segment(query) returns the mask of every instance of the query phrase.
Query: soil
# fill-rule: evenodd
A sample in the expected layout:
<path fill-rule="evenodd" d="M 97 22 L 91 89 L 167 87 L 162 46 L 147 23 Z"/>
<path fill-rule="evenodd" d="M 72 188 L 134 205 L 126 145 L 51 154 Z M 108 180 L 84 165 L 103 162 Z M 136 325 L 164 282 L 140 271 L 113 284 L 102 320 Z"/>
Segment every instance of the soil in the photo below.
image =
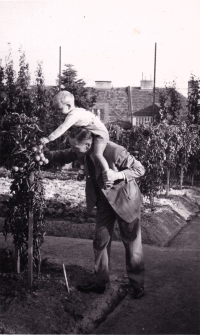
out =
<path fill-rule="evenodd" d="M 0 233 L 0 334 L 82 334 L 87 333 L 112 334 L 168 334 L 197 334 L 198 322 L 198 308 L 194 307 L 198 302 L 198 286 L 200 281 L 198 268 L 199 217 L 194 218 L 199 212 L 199 187 L 196 191 L 188 188 L 181 192 L 171 193 L 171 198 L 162 200 L 162 195 L 158 198 L 153 213 L 147 204 L 143 211 L 143 239 L 146 263 L 147 282 L 146 286 L 149 291 L 142 302 L 137 303 L 130 297 L 124 263 L 124 247 L 117 237 L 118 230 L 112 246 L 113 254 L 113 270 L 111 270 L 111 284 L 103 295 L 98 295 L 94 293 L 86 294 L 79 292 L 75 286 L 86 283 L 92 278 L 92 241 L 93 233 L 94 223 L 85 216 L 83 199 L 84 185 L 79 183 L 79 197 L 76 197 L 77 185 L 73 179 L 71 185 L 69 179 L 70 195 L 69 206 L 72 213 L 79 213 L 70 217 L 74 219 L 66 224 L 68 218 L 63 220 L 63 212 L 58 212 L 61 208 L 56 204 L 56 213 L 53 199 L 50 205 L 54 215 L 49 217 L 50 226 L 53 232 L 47 236 L 44 245 L 41 270 L 41 274 L 38 279 L 34 271 L 33 285 L 30 289 L 27 283 L 27 272 L 26 265 L 20 274 L 14 274 L 14 254 L 11 236 L 6 243 Z M 64 278 L 62 264 L 65 264 L 70 290 L 68 294 Z M 59 199 L 55 189 L 52 198 Z M 81 214 L 83 220 L 78 223 L 76 219 Z M 68 237 L 64 237 L 64 231 L 68 231 Z M 7 181 L 3 180 L 3 185 L 7 186 Z M 194 219 L 195 227 L 190 225 Z M 63 206 L 63 198 L 59 203 Z M 59 195 L 62 186 L 59 186 Z M 66 229 L 70 226 L 75 229 Z"/>
<path fill-rule="evenodd" d="M 27 286 L 27 270 L 18 276 L 10 271 L 11 267 L 3 268 L 0 278 L 0 333 L 5 334 L 200 334 L 199 316 L 200 286 L 199 248 L 200 220 L 198 216 L 185 226 L 168 247 L 160 247 L 149 245 L 144 245 L 144 249 L 146 269 L 145 297 L 138 301 L 132 299 L 128 289 L 128 281 L 125 275 L 124 248 L 122 243 L 118 241 L 113 241 L 111 260 L 111 283 L 103 295 L 80 293 L 76 288 L 76 284 L 85 284 L 92 276 L 92 241 L 71 238 L 47 236 L 42 252 L 43 258 L 41 275 L 40 279 L 34 278 L 34 283 L 31 289 Z M 70 290 L 70 295 L 67 291 L 62 270 L 63 260 L 65 264 Z M 3 235 L 0 239 L 3 247 L 7 244 L 10 251 L 12 248 L 11 239 L 7 242 L 3 242 Z M 12 266 L 12 255 L 6 254 Z M 3 264 L 8 266 L 9 262 L 5 262 L 5 255 Z"/>
<path fill-rule="evenodd" d="M 58 172 L 43 171 L 42 174 L 45 193 L 46 212 L 45 210 L 46 224 L 46 234 L 54 236 L 64 236 L 69 237 L 93 239 L 95 228 L 95 217 L 96 213 L 95 208 L 89 216 L 86 211 L 85 194 L 85 181 L 79 182 L 76 179 L 77 171 L 70 169 L 64 169 Z M 167 199 L 164 192 L 160 193 L 155 200 L 154 208 L 150 208 L 149 202 L 147 198 L 143 198 L 142 219 L 142 233 L 143 243 L 161 246 L 167 245 L 176 235 L 199 210 L 200 202 L 200 188 L 195 188 L 185 187 L 181 190 L 174 188 L 170 190 L 170 195 Z M 2 231 L 5 216 L 8 209 L 8 204 L 11 180 L 8 171 L 0 169 L 0 231 Z M 115 228 L 113 240 L 121 240 L 118 224 Z"/>
<path fill-rule="evenodd" d="M 67 275 L 68 285 L 70 289 L 69 294 L 64 278 L 62 265 L 50 262 L 46 259 L 42 260 L 41 275 L 38 279 L 34 273 L 33 285 L 30 289 L 27 279 L 28 275 L 26 269 L 20 274 L 8 273 L 9 267 L 7 261 L 6 266 L 7 272 L 3 272 L 5 269 L 5 257 L 3 262 L 1 262 L 0 289 L 0 334 L 69 334 L 84 333 L 91 328 L 95 328 L 104 318 L 107 314 L 111 312 L 114 308 L 125 296 L 127 287 L 126 278 L 121 280 L 121 285 L 119 289 L 119 281 L 112 280 L 112 287 L 102 296 L 92 293 L 86 295 L 78 291 L 75 286 L 85 284 L 92 279 L 92 272 L 80 266 L 74 265 L 65 265 Z M 12 256 L 9 256 L 10 266 L 11 271 L 13 261 Z M 5 249 L 1 249 L 1 254 L 5 252 Z"/>

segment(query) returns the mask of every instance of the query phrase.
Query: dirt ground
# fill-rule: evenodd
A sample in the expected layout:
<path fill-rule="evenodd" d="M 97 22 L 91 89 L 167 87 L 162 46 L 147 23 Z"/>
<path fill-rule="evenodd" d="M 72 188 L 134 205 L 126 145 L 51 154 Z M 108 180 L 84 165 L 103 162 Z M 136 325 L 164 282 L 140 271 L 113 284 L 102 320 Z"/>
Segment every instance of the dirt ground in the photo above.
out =
<path fill-rule="evenodd" d="M 34 274 L 33 283 L 33 287 L 30 289 L 27 282 L 27 269 L 20 274 L 14 274 L 12 270 L 13 259 L 12 256 L 12 246 L 9 242 L 9 247 L 0 249 L 0 255 L 4 257 L 0 264 L 0 334 L 68 334 L 85 333 L 91 326 L 90 318 L 92 318 L 92 327 L 94 327 L 93 319 L 96 325 L 100 323 L 102 318 L 108 313 L 123 299 L 126 293 L 127 283 L 126 278 L 120 280 L 112 279 L 112 286 L 102 297 L 94 293 L 86 295 L 77 290 L 75 286 L 89 282 L 92 278 L 93 272 L 83 266 L 71 264 L 65 265 L 70 291 L 70 295 L 67 291 L 66 283 L 65 283 L 61 261 L 55 262 L 50 261 L 45 257 L 42 262 L 41 273 L 39 280 Z M 55 249 L 59 250 L 60 238 L 57 238 L 53 246 Z M 70 258 L 73 264 L 72 258 L 80 258 L 80 248 L 79 251 Z M 5 250 L 8 252 L 6 266 L 5 266 Z M 60 260 L 63 256 L 60 251 Z"/>
<path fill-rule="evenodd" d="M 123 244 L 118 241 L 113 241 L 111 259 L 111 284 L 103 295 L 79 293 L 75 285 L 89 281 L 92 276 L 93 257 L 92 252 L 92 241 L 62 237 L 47 236 L 42 252 L 43 258 L 41 279 L 34 278 L 34 284 L 31 290 L 27 287 L 27 275 L 26 271 L 21 275 L 15 275 L 11 273 L 2 273 L 0 277 L 0 333 L 5 334 L 115 334 L 200 334 L 199 314 L 200 294 L 200 270 L 199 261 L 200 251 L 199 247 L 200 237 L 200 218 L 196 217 L 178 234 L 169 247 L 160 247 L 149 245 L 144 245 L 144 249 L 146 269 L 146 294 L 144 298 L 137 301 L 132 299 L 128 291 L 128 285 L 125 268 L 125 258 Z M 62 270 L 62 262 L 65 263 L 71 293 L 67 293 Z M 4 248 L 7 243 L 12 250 L 11 240 L 5 243 L 1 235 L 0 242 Z"/>
<path fill-rule="evenodd" d="M 0 276 L 0 286 L 1 318 L 0 326 L 1 334 L 9 333 L 10 334 L 65 334 L 76 333 L 76 329 L 80 320 L 84 318 L 85 309 L 92 304 L 94 305 L 94 300 L 98 299 L 95 294 L 90 294 L 86 296 L 76 290 L 76 285 L 85 282 L 92 275 L 88 271 L 78 266 L 66 266 L 66 270 L 68 274 L 69 285 L 71 290 L 69 295 L 66 290 L 61 267 L 55 264 L 45 263 L 42 269 L 42 277 L 39 279 L 34 278 L 34 284 L 31 290 L 26 285 L 27 280 L 25 274 L 21 276 L 13 275 Z M 79 332 L 82 330 L 79 328 Z"/>
<path fill-rule="evenodd" d="M 42 247 L 42 260 L 41 275 L 38 279 L 34 273 L 33 288 L 28 287 L 26 267 L 19 275 L 14 273 L 14 248 L 11 235 L 5 243 L 2 232 L 0 235 L 0 334 L 87 334 L 91 333 L 106 334 L 199 334 L 200 275 L 199 260 L 199 246 L 200 226 L 199 217 L 193 218 L 197 214 L 200 204 L 199 189 L 185 189 L 183 194 L 178 191 L 168 199 L 161 198 L 157 200 L 157 206 L 154 212 L 148 212 L 148 207 L 143 214 L 143 238 L 146 268 L 146 296 L 140 301 L 133 301 L 128 291 L 128 280 L 126 275 L 124 247 L 120 241 L 113 241 L 112 252 L 111 282 L 106 291 L 103 295 L 81 293 L 76 289 L 76 285 L 86 283 L 92 278 L 93 262 L 92 240 L 88 240 L 88 233 L 81 239 L 82 235 L 70 239 L 69 231 L 67 237 L 62 233 L 66 230 L 66 220 L 60 235 L 46 236 L 44 245 Z M 52 205 L 63 187 L 60 183 L 59 189 L 55 189 L 56 181 L 48 182 L 49 190 L 53 188 L 52 195 Z M 71 193 L 62 192 L 71 197 L 69 201 L 73 204 L 77 187 L 75 181 L 70 181 Z M 75 221 L 69 222 L 76 231 L 86 231 L 86 224 L 76 224 Z M 67 291 L 62 268 L 63 263 L 65 264 L 70 290 L 70 295 Z M 6 196 L 9 188 L 9 179 L 3 178 L 2 183 Z M 84 188 L 81 184 L 79 204 L 83 200 Z M 55 228 L 55 222 L 51 221 L 51 227 Z"/>

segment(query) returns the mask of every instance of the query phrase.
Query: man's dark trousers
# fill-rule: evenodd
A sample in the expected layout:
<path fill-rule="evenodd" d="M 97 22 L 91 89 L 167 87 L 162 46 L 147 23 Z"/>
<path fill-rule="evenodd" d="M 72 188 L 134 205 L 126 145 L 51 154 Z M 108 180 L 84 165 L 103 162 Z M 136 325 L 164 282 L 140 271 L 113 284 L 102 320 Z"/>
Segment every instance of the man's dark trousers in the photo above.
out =
<path fill-rule="evenodd" d="M 95 255 L 95 270 L 97 283 L 101 285 L 109 282 L 109 272 L 110 254 L 111 244 L 115 221 L 117 219 L 119 226 L 122 240 L 125 247 L 126 257 L 126 265 L 127 273 L 131 287 L 135 289 L 139 289 L 144 286 L 144 268 L 143 251 L 141 237 L 141 227 L 140 222 L 141 214 L 140 210 L 138 217 L 133 222 L 129 223 L 122 220 L 116 213 L 109 203 L 98 184 L 96 180 L 94 166 L 89 157 L 87 157 L 88 168 L 95 187 L 97 198 L 97 204 L 96 224 L 95 237 L 93 242 L 93 246 Z"/>

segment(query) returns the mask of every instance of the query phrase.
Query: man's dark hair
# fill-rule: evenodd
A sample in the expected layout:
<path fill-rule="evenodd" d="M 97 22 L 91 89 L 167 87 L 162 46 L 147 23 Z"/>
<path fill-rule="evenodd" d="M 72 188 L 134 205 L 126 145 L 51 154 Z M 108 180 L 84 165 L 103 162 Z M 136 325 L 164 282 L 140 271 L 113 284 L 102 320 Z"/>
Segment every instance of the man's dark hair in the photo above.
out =
<path fill-rule="evenodd" d="M 84 128 L 80 127 L 76 127 L 72 126 L 73 127 L 69 128 L 68 132 L 68 136 L 71 138 L 76 138 L 77 140 L 77 141 L 81 142 L 85 140 L 91 139 L 93 136 L 91 132 Z"/>

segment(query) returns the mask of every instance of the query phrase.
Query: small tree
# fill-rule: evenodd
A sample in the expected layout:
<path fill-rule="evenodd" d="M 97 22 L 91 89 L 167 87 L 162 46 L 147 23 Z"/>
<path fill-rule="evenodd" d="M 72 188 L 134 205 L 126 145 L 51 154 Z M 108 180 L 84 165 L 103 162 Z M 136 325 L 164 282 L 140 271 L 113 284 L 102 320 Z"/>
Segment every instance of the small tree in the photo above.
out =
<path fill-rule="evenodd" d="M 77 107 L 81 107 L 86 109 L 90 109 L 94 104 L 96 100 L 95 90 L 90 88 L 85 87 L 86 83 L 81 79 L 77 79 L 77 71 L 73 69 L 73 65 L 69 64 L 65 65 L 66 69 L 62 71 L 62 75 L 60 79 L 61 85 L 62 90 L 66 90 L 73 94 L 75 99 L 75 103 Z"/>
<path fill-rule="evenodd" d="M 180 176 L 180 187 L 182 190 L 184 175 L 187 171 L 190 157 L 194 155 L 196 151 L 196 145 L 195 143 L 199 135 L 199 133 L 198 132 L 194 132 L 193 127 L 188 127 L 187 123 L 183 121 L 177 129 L 177 161 L 176 168 Z"/>
<path fill-rule="evenodd" d="M 1 59 L 0 61 L 0 126 L 2 123 L 2 119 L 5 114 L 5 100 L 6 96 L 5 91 L 5 81 L 4 83 L 5 77 L 4 68 L 1 63 Z"/>
<path fill-rule="evenodd" d="M 6 93 L 5 102 L 5 113 L 10 113 L 15 112 L 17 103 L 16 96 L 16 85 L 15 87 L 16 74 L 13 67 L 13 61 L 11 58 L 11 50 L 10 52 L 7 58 L 6 57 L 5 76 L 5 95 Z"/>
<path fill-rule="evenodd" d="M 188 99 L 187 107 L 188 111 L 188 120 L 190 124 L 200 124 L 200 79 L 195 78 L 195 77 L 196 76 L 192 75 L 189 82 Z"/>
<path fill-rule="evenodd" d="M 31 92 L 31 100 L 33 101 L 34 107 L 34 116 L 38 117 L 38 118 L 40 122 L 40 127 L 43 131 L 44 132 L 43 136 L 49 135 L 50 132 L 53 131 L 60 122 L 59 114 L 55 114 L 55 112 L 52 105 L 53 96 L 58 92 L 57 88 L 55 88 L 47 89 L 45 85 L 45 81 L 43 73 L 42 64 L 41 62 L 38 62 L 36 72 L 35 70 L 36 79 L 36 83 L 32 89 Z M 55 121 L 54 114 L 59 120 Z M 53 121 L 52 119 L 53 116 Z"/>
<path fill-rule="evenodd" d="M 44 196 L 43 187 L 40 176 L 40 168 L 44 163 L 48 163 L 42 155 L 41 150 L 35 147 L 40 136 L 40 130 L 37 123 L 38 122 L 37 118 L 30 118 L 23 114 L 12 113 L 4 118 L 4 126 L 7 131 L 7 138 L 8 142 L 13 149 L 9 156 L 9 167 L 12 167 L 12 176 L 13 180 L 10 188 L 11 194 L 9 202 L 9 210 L 6 217 L 4 227 L 4 233 L 5 237 L 10 232 L 13 236 L 13 241 L 17 250 L 19 251 L 24 260 L 27 260 L 28 238 L 28 226 L 30 213 L 33 213 L 33 256 L 34 264 L 38 266 L 38 272 L 39 274 L 40 260 L 40 247 L 42 244 L 45 230 L 44 223 Z"/>
<path fill-rule="evenodd" d="M 40 121 L 40 126 L 43 131 L 43 136 L 47 136 L 57 128 L 64 120 L 64 115 L 57 112 L 53 106 L 53 98 L 58 91 L 58 88 L 56 87 L 47 88 L 45 85 L 45 81 L 43 73 L 42 63 L 38 61 L 36 72 L 35 71 L 36 77 L 36 83 L 32 90 L 32 99 L 34 102 L 34 115 L 37 116 Z M 60 148 L 61 150 L 62 143 L 64 136 L 61 137 L 52 142 L 49 145 L 51 149 Z"/>
<path fill-rule="evenodd" d="M 199 176 L 200 174 L 200 126 L 196 125 L 192 124 L 194 125 L 190 125 L 190 131 L 192 134 L 192 138 L 191 149 L 192 147 L 191 154 L 188 160 L 187 174 L 191 179 L 191 183 L 192 187 L 194 184 L 194 180 L 195 176 Z"/>
<path fill-rule="evenodd" d="M 180 111 L 182 107 L 181 102 L 180 96 L 176 89 L 176 85 L 174 81 L 171 86 L 166 86 L 165 89 L 160 91 L 159 94 L 160 112 L 157 117 L 157 121 L 158 123 L 163 122 L 167 122 L 165 123 L 172 124 L 177 123 L 179 120 Z"/>
<path fill-rule="evenodd" d="M 171 177 L 171 175 L 173 175 L 175 171 L 177 159 L 177 131 L 178 127 L 175 125 L 173 125 L 161 124 L 161 141 L 163 141 L 163 146 L 164 144 L 166 158 L 164 162 L 164 169 L 165 173 L 163 181 L 165 184 L 165 177 L 166 179 L 166 196 L 169 196 L 169 192 Z"/>
<path fill-rule="evenodd" d="M 33 115 L 33 108 L 30 97 L 30 89 L 29 91 L 30 82 L 29 65 L 25 61 L 25 53 L 21 51 L 21 49 L 20 48 L 19 70 L 17 78 L 15 83 L 15 87 L 16 93 L 15 91 L 16 101 L 16 105 L 15 112 L 21 114 L 25 113 L 26 115 L 31 116 Z"/>
<path fill-rule="evenodd" d="M 130 149 L 133 148 L 138 153 L 138 157 L 141 162 L 145 168 L 145 175 L 138 180 L 141 190 L 144 195 L 149 197 L 151 209 L 154 205 L 154 198 L 158 191 L 160 191 L 163 187 L 164 163 L 166 159 L 165 148 L 165 142 L 163 139 L 163 132 L 160 125 L 156 126 L 146 125 L 147 126 L 141 125 L 138 127 L 134 127 L 130 134 Z"/>

